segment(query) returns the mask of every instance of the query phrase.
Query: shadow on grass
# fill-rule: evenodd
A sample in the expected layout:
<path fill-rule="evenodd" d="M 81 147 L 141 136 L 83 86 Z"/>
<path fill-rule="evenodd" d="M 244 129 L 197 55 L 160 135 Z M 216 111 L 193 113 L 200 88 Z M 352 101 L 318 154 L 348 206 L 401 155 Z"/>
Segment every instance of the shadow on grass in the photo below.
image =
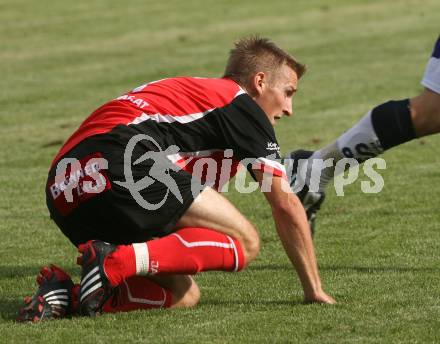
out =
<path fill-rule="evenodd" d="M 30 296 L 37 289 L 36 278 L 42 266 L 35 264 L 25 266 L 21 265 L 16 266 L 10 265 L 0 265 L 0 284 L 5 286 L 6 294 L 0 296 L 0 319 L 4 321 L 14 321 L 18 313 L 18 309 L 24 306 L 23 300 L 25 296 Z M 31 283 L 26 281 L 31 280 Z M 10 285 L 7 288 L 6 285 Z"/>
<path fill-rule="evenodd" d="M 23 300 L 17 300 L 0 297 L 0 317 L 1 321 L 11 322 L 15 322 L 16 318 L 18 315 L 18 311 L 22 306 L 23 308 L 24 304 Z"/>
<path fill-rule="evenodd" d="M 18 315 L 18 310 L 24 306 L 24 300 L 19 300 L 7 299 L 0 297 L 0 322 L 9 322 L 19 324 L 24 326 L 26 324 L 22 322 L 17 322 L 16 319 Z M 77 317 L 66 317 L 60 320 L 64 320 L 62 321 L 79 318 Z M 1 338 L 0 341 L 1 343 Z"/>
<path fill-rule="evenodd" d="M 0 319 L 4 321 L 14 321 L 18 313 L 18 309 L 24 305 L 23 299 L 26 295 L 25 294 L 21 295 L 23 291 L 21 286 L 24 278 L 36 278 L 41 266 L 34 265 L 22 266 L 0 265 L 0 283 L 4 285 L 7 283 L 13 286 L 8 288 L 8 296 L 2 295 L 0 297 Z M 29 288 L 33 288 L 37 286 L 35 283 L 29 286 Z"/>

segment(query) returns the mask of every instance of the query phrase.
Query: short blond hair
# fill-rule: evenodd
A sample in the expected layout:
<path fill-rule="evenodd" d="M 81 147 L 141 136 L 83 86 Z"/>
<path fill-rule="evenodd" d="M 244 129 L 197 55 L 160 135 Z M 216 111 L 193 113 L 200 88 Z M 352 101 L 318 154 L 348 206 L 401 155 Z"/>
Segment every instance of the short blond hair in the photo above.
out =
<path fill-rule="evenodd" d="M 300 63 L 292 56 L 280 48 L 274 43 L 268 39 L 257 36 L 252 36 L 241 39 L 235 43 L 235 47 L 231 49 L 229 57 L 223 77 L 232 79 L 242 86 L 248 89 L 251 87 L 251 79 L 257 72 L 264 72 L 268 74 L 269 79 L 273 79 L 279 69 L 285 64 L 296 72 L 298 79 L 306 72 L 306 66 Z"/>

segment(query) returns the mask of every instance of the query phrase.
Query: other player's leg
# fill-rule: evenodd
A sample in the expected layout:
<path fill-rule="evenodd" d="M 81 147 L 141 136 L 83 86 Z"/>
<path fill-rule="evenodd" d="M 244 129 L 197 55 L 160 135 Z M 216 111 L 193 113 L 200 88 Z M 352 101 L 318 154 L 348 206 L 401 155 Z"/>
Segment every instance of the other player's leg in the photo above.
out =
<path fill-rule="evenodd" d="M 314 152 L 294 151 L 287 156 L 286 164 L 292 168 L 292 159 L 295 164 L 291 182 L 292 188 L 298 193 L 305 206 L 312 210 L 307 212 L 309 220 L 315 218 L 317 210 L 322 202 L 325 189 L 335 176 L 336 163 L 343 158 L 355 158 L 359 163 L 376 156 L 391 148 L 402 144 L 415 138 L 440 132 L 440 36 L 434 47 L 432 55 L 428 62 L 422 82 L 426 89 L 421 94 L 413 98 L 387 102 L 377 106 L 367 113 L 362 119 L 333 142 L 326 146 Z M 317 169 L 320 174 L 317 179 L 312 177 L 317 166 L 316 162 L 325 161 L 332 158 L 332 165 Z M 304 189 L 298 191 L 298 185 L 304 185 Z M 305 162 L 298 164 L 298 160 L 305 158 Z"/>
<path fill-rule="evenodd" d="M 421 137 L 438 133 L 440 132 L 440 89 L 438 93 L 426 88 L 421 94 L 410 99 L 412 120 L 417 137 Z"/>

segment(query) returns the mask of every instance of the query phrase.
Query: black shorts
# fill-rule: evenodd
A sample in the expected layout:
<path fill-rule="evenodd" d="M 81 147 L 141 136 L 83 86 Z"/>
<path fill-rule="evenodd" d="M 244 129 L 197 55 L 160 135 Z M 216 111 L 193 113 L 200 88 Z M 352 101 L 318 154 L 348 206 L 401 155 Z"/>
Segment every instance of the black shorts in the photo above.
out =
<path fill-rule="evenodd" d="M 131 158 L 124 160 L 124 155 L 130 135 L 118 135 L 113 132 L 94 136 L 83 141 L 65 155 L 63 159 L 67 158 L 76 159 L 76 165 L 69 163 L 63 174 L 58 173 L 59 178 L 55 179 L 58 163 L 50 170 L 46 187 L 46 198 L 51 217 L 62 231 L 70 240 L 76 246 L 89 240 L 96 239 L 116 244 L 127 244 L 145 241 L 170 234 L 178 221 L 203 189 L 203 185 L 189 174 L 173 165 L 159 149 L 147 140 L 141 140 L 134 146 Z M 66 184 L 71 191 L 62 190 Z"/>

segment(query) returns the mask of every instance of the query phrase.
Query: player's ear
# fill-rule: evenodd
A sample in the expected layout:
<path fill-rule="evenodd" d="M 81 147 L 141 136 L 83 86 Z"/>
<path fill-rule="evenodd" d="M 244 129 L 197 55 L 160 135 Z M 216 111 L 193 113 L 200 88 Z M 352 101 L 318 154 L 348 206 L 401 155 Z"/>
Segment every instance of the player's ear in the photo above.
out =
<path fill-rule="evenodd" d="M 256 91 L 256 95 L 261 95 L 263 92 L 266 86 L 267 80 L 267 75 L 263 72 L 259 72 L 255 74 L 252 81 L 252 85 L 255 91 Z"/>

